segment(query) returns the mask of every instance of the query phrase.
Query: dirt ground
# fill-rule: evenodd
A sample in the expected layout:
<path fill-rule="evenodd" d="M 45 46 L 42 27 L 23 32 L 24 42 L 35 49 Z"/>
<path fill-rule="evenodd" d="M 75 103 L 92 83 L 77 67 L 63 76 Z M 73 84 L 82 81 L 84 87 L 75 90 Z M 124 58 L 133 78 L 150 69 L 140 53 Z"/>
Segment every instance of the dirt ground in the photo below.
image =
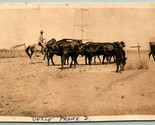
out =
<path fill-rule="evenodd" d="M 0 116 L 46 116 L 50 117 L 63 116 L 83 116 L 112 115 L 155 115 L 155 71 L 155 63 L 152 58 L 148 61 L 148 52 L 141 52 L 141 61 L 145 62 L 145 64 L 149 68 L 141 69 L 131 68 L 131 65 L 136 67 L 139 60 L 137 52 L 127 52 L 127 58 L 126 70 L 122 74 L 115 72 L 116 68 L 115 64 L 102 65 L 98 63 L 91 66 L 87 65 L 84 65 L 84 58 L 80 57 L 78 59 L 79 65 L 75 68 L 67 68 L 64 70 L 60 70 L 60 57 L 54 56 L 54 62 L 58 65 L 52 66 L 51 64 L 48 68 L 46 61 L 42 63 L 42 57 L 33 57 L 33 64 L 29 64 L 29 60 L 27 57 L 15 58 L 0 58 Z"/>

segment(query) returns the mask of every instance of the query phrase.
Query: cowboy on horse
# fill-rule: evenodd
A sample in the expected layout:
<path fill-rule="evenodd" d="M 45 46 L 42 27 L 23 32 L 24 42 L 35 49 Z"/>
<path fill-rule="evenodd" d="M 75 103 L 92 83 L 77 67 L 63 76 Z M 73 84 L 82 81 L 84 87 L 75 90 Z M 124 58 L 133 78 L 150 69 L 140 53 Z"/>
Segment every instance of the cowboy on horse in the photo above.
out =
<path fill-rule="evenodd" d="M 39 39 L 37 44 L 35 43 L 30 45 L 25 49 L 27 50 L 25 50 L 31 61 L 30 63 L 32 63 L 32 55 L 35 53 L 36 56 L 38 56 L 36 53 L 38 49 L 38 46 L 42 47 L 41 48 L 41 50 L 40 50 L 43 55 L 43 53 L 46 47 L 45 46 L 43 42 L 45 39 L 43 37 L 43 30 L 41 30 L 40 33 Z"/>

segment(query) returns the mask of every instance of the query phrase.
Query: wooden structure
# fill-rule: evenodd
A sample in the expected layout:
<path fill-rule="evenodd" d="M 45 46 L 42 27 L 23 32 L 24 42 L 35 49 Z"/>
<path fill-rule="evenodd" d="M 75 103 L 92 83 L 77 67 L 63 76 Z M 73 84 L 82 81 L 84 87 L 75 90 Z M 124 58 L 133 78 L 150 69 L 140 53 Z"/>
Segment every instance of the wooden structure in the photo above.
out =
<path fill-rule="evenodd" d="M 26 44 L 25 43 L 23 44 L 18 44 L 11 47 L 10 48 L 10 57 L 20 57 L 25 55 Z"/>
<path fill-rule="evenodd" d="M 140 49 L 141 45 L 140 47 L 139 42 L 137 42 L 137 46 L 130 46 L 130 48 L 137 48 L 138 50 L 139 60 L 140 58 Z"/>
<path fill-rule="evenodd" d="M 82 41 L 86 41 L 89 42 L 87 41 L 91 42 L 92 40 L 92 28 L 90 18 L 90 14 L 89 9 L 86 9 L 82 8 L 80 9 L 76 9 L 74 22 L 73 31 L 73 37 L 71 38 L 76 39 L 82 39 Z"/>
<path fill-rule="evenodd" d="M 25 50 L 26 48 L 26 44 L 24 43 L 25 44 L 20 44 L 13 46 L 13 49 L 20 48 L 18 47 L 24 46 Z"/>

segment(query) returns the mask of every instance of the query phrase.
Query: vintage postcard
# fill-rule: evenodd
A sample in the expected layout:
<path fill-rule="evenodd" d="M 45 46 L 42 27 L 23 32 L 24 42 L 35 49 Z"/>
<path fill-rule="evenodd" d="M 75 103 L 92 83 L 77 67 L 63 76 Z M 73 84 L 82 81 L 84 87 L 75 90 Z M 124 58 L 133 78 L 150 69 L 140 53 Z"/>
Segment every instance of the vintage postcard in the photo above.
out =
<path fill-rule="evenodd" d="M 0 122 L 12 121 L 27 122 L 58 122 L 101 121 L 142 120 L 155 120 L 155 31 L 155 3 L 140 2 L 136 3 L 121 2 L 117 3 L 103 2 L 62 2 L 58 3 L 48 2 L 31 2 L 9 3 L 5 2 L 0 4 L 0 69 Z"/>

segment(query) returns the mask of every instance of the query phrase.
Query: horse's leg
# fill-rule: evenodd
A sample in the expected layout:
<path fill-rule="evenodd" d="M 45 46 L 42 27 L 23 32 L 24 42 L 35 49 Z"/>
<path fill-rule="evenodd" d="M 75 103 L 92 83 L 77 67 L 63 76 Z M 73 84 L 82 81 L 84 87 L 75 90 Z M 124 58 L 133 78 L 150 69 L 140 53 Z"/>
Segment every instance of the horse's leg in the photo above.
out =
<path fill-rule="evenodd" d="M 44 51 L 44 48 L 41 47 L 41 52 L 43 55 Z"/>
<path fill-rule="evenodd" d="M 44 56 L 43 60 L 44 62 L 47 55 L 45 53 Z"/>
<path fill-rule="evenodd" d="M 30 64 L 32 64 L 32 53 L 30 56 Z"/>
<path fill-rule="evenodd" d="M 26 47 L 25 51 L 29 58 L 30 58 L 30 54 L 31 56 L 30 51 L 30 46 L 29 46 L 27 47 Z"/>
<path fill-rule="evenodd" d="M 25 51 L 27 54 L 30 60 L 30 65 L 32 62 L 32 56 L 33 52 L 31 48 L 30 47 L 29 45 L 25 50 Z"/>
<path fill-rule="evenodd" d="M 34 52 L 36 57 L 39 57 L 39 55 L 37 55 L 37 50 L 35 48 Z"/>
<path fill-rule="evenodd" d="M 32 56 L 34 52 L 35 51 L 31 50 L 30 59 L 30 64 L 32 64 Z"/>
<path fill-rule="evenodd" d="M 32 58 L 30 58 L 30 64 L 32 64 Z"/>

